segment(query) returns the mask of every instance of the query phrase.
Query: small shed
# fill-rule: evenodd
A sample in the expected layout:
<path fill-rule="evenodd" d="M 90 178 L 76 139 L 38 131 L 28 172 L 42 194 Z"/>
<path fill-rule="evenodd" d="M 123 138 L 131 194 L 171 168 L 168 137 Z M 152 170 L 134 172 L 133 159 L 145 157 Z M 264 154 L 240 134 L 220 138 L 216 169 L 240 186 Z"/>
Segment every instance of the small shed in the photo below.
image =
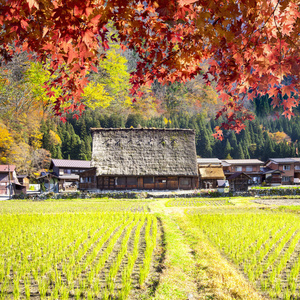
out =
<path fill-rule="evenodd" d="M 28 189 L 29 191 L 29 186 L 30 182 L 29 177 L 28 175 L 17 175 L 18 180 L 20 184 L 21 185 L 25 187 L 27 192 Z"/>
<path fill-rule="evenodd" d="M 220 180 L 224 180 L 225 178 L 222 165 L 220 164 L 218 165 L 198 165 L 199 174 L 200 186 L 201 188 L 208 189 L 213 188 L 217 188 L 217 181 Z"/>
<path fill-rule="evenodd" d="M 59 177 L 54 174 L 50 173 L 46 173 L 42 172 L 40 177 L 37 178 L 38 183 L 41 185 L 41 192 L 55 192 L 55 193 L 59 192 Z"/>
<path fill-rule="evenodd" d="M 249 182 L 250 184 L 251 182 L 251 177 L 248 175 L 242 172 L 237 172 L 228 177 L 229 185 L 229 190 L 232 192 L 244 192 L 248 191 Z"/>
<path fill-rule="evenodd" d="M 26 194 L 26 186 L 20 185 L 22 184 L 13 183 L 12 185 L 14 192 L 15 196 L 16 195 Z"/>

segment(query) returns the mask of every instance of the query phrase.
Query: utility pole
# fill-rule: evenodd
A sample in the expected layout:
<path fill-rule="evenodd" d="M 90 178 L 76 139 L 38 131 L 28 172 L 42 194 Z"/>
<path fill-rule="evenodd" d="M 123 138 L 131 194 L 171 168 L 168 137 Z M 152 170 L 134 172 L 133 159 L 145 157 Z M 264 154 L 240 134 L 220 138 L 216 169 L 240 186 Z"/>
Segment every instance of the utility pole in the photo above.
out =
<path fill-rule="evenodd" d="M 9 201 L 11 198 L 11 183 L 10 170 L 10 166 L 8 163 L 8 170 L 9 184 Z"/>

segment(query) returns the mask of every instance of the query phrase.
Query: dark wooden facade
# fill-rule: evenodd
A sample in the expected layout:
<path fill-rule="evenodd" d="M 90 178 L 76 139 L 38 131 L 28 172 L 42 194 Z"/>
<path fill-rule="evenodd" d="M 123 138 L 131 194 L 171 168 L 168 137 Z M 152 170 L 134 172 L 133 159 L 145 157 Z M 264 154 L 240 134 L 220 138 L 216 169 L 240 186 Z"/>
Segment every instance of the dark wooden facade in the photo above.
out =
<path fill-rule="evenodd" d="M 248 187 L 251 183 L 251 177 L 248 175 L 244 173 L 236 172 L 238 173 L 235 173 L 228 178 L 229 183 L 229 187 L 230 191 L 235 192 L 244 192 L 248 191 Z"/>
<path fill-rule="evenodd" d="M 26 175 L 18 175 L 17 177 L 20 184 L 21 185 L 25 187 L 27 192 L 28 189 L 29 191 L 29 186 L 30 182 L 29 177 Z"/>
<path fill-rule="evenodd" d="M 198 178 L 196 177 L 187 177 L 165 176 L 96 176 L 96 169 L 92 169 L 80 173 L 80 179 L 79 190 L 125 190 L 129 189 L 150 190 L 169 190 L 184 189 L 188 190 L 197 188 Z"/>

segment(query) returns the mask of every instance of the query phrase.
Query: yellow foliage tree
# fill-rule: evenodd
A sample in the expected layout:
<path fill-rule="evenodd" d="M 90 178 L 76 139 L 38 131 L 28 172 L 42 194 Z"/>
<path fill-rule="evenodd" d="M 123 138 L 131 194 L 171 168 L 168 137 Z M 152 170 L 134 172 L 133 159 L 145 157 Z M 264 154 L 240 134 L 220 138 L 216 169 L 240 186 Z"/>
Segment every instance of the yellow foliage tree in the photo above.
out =
<path fill-rule="evenodd" d="M 17 167 L 18 173 L 23 174 L 29 174 L 30 168 L 31 170 L 32 154 L 32 148 L 27 144 L 23 142 L 17 144 L 14 143 L 11 148 L 11 150 L 9 156 L 9 161 Z"/>
<path fill-rule="evenodd" d="M 273 140 L 277 143 L 284 142 L 289 143 L 291 142 L 291 138 L 284 132 L 276 131 L 278 132 L 272 133 L 268 132 L 269 135 L 272 140 Z"/>
<path fill-rule="evenodd" d="M 7 161 L 7 156 L 12 144 L 13 144 L 13 139 L 11 135 L 7 129 L 3 124 L 0 124 L 0 162 L 2 163 L 6 163 Z"/>
<path fill-rule="evenodd" d="M 56 133 L 52 130 L 49 131 L 50 139 L 50 143 L 56 146 L 56 145 L 60 145 L 62 143 L 61 139 L 57 133 Z"/>

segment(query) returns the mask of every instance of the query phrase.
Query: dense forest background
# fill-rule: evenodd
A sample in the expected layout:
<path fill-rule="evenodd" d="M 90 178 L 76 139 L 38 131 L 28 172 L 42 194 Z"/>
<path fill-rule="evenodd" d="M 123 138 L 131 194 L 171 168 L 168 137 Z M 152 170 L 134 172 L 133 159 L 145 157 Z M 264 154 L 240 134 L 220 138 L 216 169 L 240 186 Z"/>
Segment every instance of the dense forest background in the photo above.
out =
<path fill-rule="evenodd" d="M 298 149 L 300 146 L 300 117 L 296 117 L 290 120 L 283 117 L 274 120 L 267 112 L 263 115 L 260 107 L 259 114 L 254 121 L 246 123 L 246 129 L 238 134 L 231 131 L 224 132 L 224 140 L 220 141 L 212 137 L 215 127 L 220 124 L 223 120 L 215 120 L 200 113 L 193 115 L 186 113 L 181 113 L 174 115 L 167 119 L 163 116 L 146 119 L 140 114 L 130 114 L 126 117 L 117 114 L 107 115 L 102 114 L 96 111 L 86 111 L 78 121 L 69 115 L 66 123 L 53 120 L 48 120 L 42 123 L 43 142 L 43 148 L 49 150 L 53 158 L 76 159 L 91 160 L 91 153 L 92 139 L 88 128 L 128 128 L 132 127 L 179 128 L 187 128 L 194 129 L 196 134 L 196 146 L 197 154 L 201 157 L 216 157 L 222 159 L 229 159 L 256 158 L 265 161 L 269 158 L 280 157 L 295 157 L 299 156 Z M 52 131 L 59 136 L 61 142 L 55 145 L 51 140 Z M 256 99 L 257 107 L 263 105 Z"/>
<path fill-rule="evenodd" d="M 0 65 L 0 163 L 15 164 L 19 173 L 33 175 L 44 169 L 48 169 L 51 158 L 91 160 L 92 142 L 90 128 L 117 128 L 144 127 L 167 128 L 189 128 L 195 130 L 197 155 L 201 157 L 216 157 L 222 159 L 256 158 L 264 161 L 273 157 L 299 157 L 300 139 L 300 109 L 295 110 L 296 116 L 289 120 L 283 117 L 276 119 L 274 111 L 267 96 L 258 98 L 245 104 L 257 116 L 253 122 L 246 122 L 246 129 L 237 134 L 230 131 L 224 131 L 224 141 L 219 141 L 212 136 L 215 127 L 222 123 L 222 119 L 214 120 L 221 103 L 213 87 L 207 87 L 200 74 L 193 80 L 184 84 L 178 83 L 162 86 L 157 82 L 148 87 L 143 88 L 140 98 L 135 101 L 130 96 L 130 72 L 134 69 L 135 53 L 123 53 L 116 44 L 112 46 L 106 57 L 98 66 L 98 73 L 93 72 L 89 74 L 91 81 L 84 92 L 83 99 L 86 109 L 78 119 L 78 114 L 67 110 L 60 116 L 54 116 L 52 108 L 55 103 L 49 103 L 49 98 L 44 88 L 44 82 L 54 79 L 56 75 L 47 73 L 39 64 L 29 61 L 23 52 L 10 63 Z M 58 95 L 59 89 L 52 91 Z"/>

